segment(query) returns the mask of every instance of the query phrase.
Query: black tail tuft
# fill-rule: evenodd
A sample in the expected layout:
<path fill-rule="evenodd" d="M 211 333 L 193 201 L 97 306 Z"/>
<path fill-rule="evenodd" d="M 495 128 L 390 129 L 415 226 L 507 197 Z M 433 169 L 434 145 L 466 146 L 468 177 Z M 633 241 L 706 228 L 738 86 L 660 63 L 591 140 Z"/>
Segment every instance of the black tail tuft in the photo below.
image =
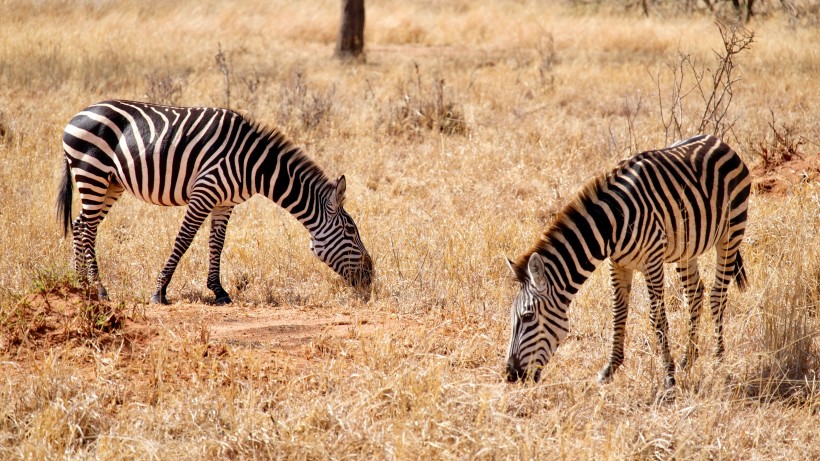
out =
<path fill-rule="evenodd" d="M 747 287 L 747 278 L 742 258 L 739 252 L 736 255 L 735 262 L 733 270 L 733 275 L 737 286 L 740 291 L 745 291 Z"/>
<path fill-rule="evenodd" d="M 64 161 L 64 172 L 58 190 L 56 205 L 57 219 L 62 222 L 64 233 L 64 237 L 68 236 L 69 229 L 71 228 L 71 215 L 73 188 L 70 167 L 68 161 Z"/>

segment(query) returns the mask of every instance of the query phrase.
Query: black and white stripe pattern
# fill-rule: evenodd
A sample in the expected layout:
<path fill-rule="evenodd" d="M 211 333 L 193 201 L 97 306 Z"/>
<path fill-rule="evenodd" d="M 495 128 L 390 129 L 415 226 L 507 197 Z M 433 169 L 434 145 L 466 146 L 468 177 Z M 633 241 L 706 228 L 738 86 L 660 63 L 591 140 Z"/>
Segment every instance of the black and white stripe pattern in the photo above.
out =
<path fill-rule="evenodd" d="M 256 194 L 262 194 L 289 211 L 311 233 L 311 248 L 315 255 L 363 293 L 369 293 L 373 263 L 361 240 L 355 223 L 343 208 L 346 183 L 344 176 L 336 181 L 329 180 L 322 170 L 278 131 L 265 128 L 228 109 L 172 107 L 129 101 L 104 101 L 88 107 L 76 115 L 64 129 L 65 169 L 57 200 L 58 214 L 66 233 L 71 226 L 74 242 L 74 263 L 81 277 L 96 285 L 102 300 L 108 296 L 99 279 L 95 247 L 98 226 L 123 192 L 128 191 L 145 202 L 166 206 L 188 205 L 173 251 L 158 279 L 152 302 L 167 303 L 166 290 L 179 261 L 207 216 L 211 214 L 210 256 L 207 286 L 215 293 L 217 303 L 229 303 L 230 298 L 220 283 L 220 260 L 227 224 L 234 207 Z M 72 177 L 77 184 L 82 209 L 80 214 L 71 224 Z"/>
<path fill-rule="evenodd" d="M 715 281 L 710 294 L 710 305 L 715 327 L 717 356 L 723 353 L 723 316 L 729 282 L 733 277 L 741 290 L 745 288 L 746 276 L 739 249 L 746 226 L 750 181 L 748 169 L 737 154 L 719 139 L 709 136 L 698 136 L 661 150 L 641 153 L 623 162 L 613 170 L 594 179 L 562 210 L 535 246 L 509 266 L 522 286 L 512 305 L 511 338 L 508 351 L 507 374 L 509 382 L 529 376 L 537 381 L 542 370 L 568 331 L 567 307 L 581 286 L 601 262 L 608 258 L 611 263 L 611 277 L 613 288 L 613 343 L 609 361 L 599 374 L 600 382 L 608 382 L 624 359 L 624 334 L 633 270 L 641 271 L 645 277 L 651 302 L 650 319 L 657 336 L 665 371 L 666 387 L 674 386 L 674 369 L 667 338 L 667 322 L 663 300 L 663 264 L 674 262 L 681 277 L 690 314 L 688 347 L 681 366 L 690 365 L 697 355 L 697 325 L 700 315 L 704 290 L 698 271 L 697 257 L 714 246 L 717 254 Z"/>

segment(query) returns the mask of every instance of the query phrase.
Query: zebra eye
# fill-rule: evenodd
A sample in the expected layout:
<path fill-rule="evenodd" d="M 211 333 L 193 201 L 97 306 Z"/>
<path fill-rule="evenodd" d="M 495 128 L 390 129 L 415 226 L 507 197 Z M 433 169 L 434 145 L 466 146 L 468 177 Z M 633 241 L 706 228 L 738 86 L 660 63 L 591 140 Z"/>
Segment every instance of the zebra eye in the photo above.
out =
<path fill-rule="evenodd" d="M 521 320 L 526 322 L 531 321 L 534 317 L 534 313 L 535 312 L 529 311 L 521 314 Z"/>

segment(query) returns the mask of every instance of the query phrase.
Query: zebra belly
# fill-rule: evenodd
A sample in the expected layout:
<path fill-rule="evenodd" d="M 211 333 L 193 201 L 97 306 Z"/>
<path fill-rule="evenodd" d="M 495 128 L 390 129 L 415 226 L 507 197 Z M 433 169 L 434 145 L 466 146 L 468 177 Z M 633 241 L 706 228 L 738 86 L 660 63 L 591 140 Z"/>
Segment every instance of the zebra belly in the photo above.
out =
<path fill-rule="evenodd" d="M 144 180 L 136 183 L 127 176 L 125 178 L 117 171 L 111 179 L 112 183 L 117 183 L 134 196 L 143 201 L 150 204 L 162 206 L 183 206 L 188 204 L 190 197 L 190 193 L 188 185 L 188 181 L 181 180 L 175 175 L 165 179 L 165 182 L 158 184 L 147 184 Z M 145 178 L 145 172 L 143 169 L 141 178 Z"/>

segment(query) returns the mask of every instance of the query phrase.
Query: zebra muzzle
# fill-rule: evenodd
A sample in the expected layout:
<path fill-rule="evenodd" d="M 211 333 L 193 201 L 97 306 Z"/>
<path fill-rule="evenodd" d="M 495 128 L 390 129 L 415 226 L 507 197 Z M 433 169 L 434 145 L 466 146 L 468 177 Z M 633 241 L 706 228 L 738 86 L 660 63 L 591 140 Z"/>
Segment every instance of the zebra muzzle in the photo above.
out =
<path fill-rule="evenodd" d="M 524 381 L 530 380 L 536 384 L 540 379 L 541 371 L 541 367 L 533 369 L 524 369 L 515 358 L 510 358 L 507 363 L 506 369 L 507 381 L 513 383 L 519 380 Z"/>

